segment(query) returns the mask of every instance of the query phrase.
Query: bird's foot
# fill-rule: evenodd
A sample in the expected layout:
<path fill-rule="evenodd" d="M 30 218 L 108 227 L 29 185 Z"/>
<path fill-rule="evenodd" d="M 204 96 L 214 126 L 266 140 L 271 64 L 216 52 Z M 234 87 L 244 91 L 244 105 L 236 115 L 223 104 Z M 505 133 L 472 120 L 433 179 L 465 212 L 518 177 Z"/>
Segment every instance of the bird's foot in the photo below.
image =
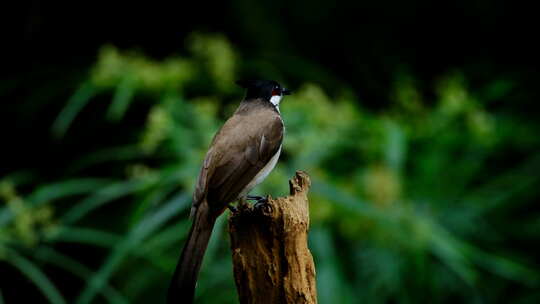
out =
<path fill-rule="evenodd" d="M 242 198 L 238 200 L 237 207 L 238 212 L 242 212 L 249 209 L 250 207 L 246 200 L 246 198 Z"/>
<path fill-rule="evenodd" d="M 231 212 L 232 213 L 234 214 L 238 212 L 238 208 L 235 207 L 230 204 L 228 205 L 227 206 L 227 207 Z"/>
<path fill-rule="evenodd" d="M 257 210 L 265 212 L 271 212 L 272 209 L 270 204 L 268 204 L 269 198 L 268 200 L 268 196 L 265 197 L 261 196 L 247 196 L 247 199 L 250 200 L 254 200 L 256 201 L 253 207 L 256 211 Z"/>
<path fill-rule="evenodd" d="M 266 201 L 267 203 L 268 199 L 268 198 L 263 196 L 249 195 L 246 198 L 246 200 L 255 200 L 256 202 L 257 203 L 261 201 Z"/>

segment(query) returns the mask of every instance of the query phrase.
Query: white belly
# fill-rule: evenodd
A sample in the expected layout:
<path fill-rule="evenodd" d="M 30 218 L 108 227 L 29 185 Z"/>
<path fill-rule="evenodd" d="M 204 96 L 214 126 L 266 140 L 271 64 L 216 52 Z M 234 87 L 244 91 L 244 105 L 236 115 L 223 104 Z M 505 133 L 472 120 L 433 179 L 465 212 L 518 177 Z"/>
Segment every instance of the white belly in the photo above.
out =
<path fill-rule="evenodd" d="M 278 160 L 280 155 L 282 146 L 281 145 L 276 153 L 269 161 L 257 174 L 249 184 L 243 189 L 239 195 L 239 198 L 244 197 L 255 187 L 263 181 L 270 173 L 274 168 L 277 163 Z"/>

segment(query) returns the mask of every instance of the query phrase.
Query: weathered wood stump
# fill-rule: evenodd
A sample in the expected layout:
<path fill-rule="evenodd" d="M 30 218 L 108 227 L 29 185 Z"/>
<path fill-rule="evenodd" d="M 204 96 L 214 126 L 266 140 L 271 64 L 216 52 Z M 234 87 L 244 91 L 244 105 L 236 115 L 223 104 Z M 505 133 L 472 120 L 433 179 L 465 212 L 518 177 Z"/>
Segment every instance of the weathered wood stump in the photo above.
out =
<path fill-rule="evenodd" d="M 295 176 L 290 182 L 290 196 L 275 199 L 269 198 L 268 203 L 259 208 L 247 207 L 241 209 L 229 218 L 229 229 L 233 258 L 234 275 L 241 304 L 253 303 L 260 304 L 269 303 L 273 304 L 294 303 L 317 303 L 316 292 L 315 267 L 312 256 L 307 246 L 307 236 L 309 225 L 309 210 L 307 194 L 310 186 L 310 180 L 308 175 L 301 171 L 297 171 Z"/>

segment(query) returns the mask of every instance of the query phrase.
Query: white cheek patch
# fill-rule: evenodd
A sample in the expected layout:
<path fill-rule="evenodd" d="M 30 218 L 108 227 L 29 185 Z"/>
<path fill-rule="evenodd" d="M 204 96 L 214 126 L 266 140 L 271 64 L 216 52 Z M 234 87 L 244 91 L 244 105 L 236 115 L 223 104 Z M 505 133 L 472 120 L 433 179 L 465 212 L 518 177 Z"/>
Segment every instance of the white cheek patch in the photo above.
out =
<path fill-rule="evenodd" d="M 279 105 L 281 100 L 283 96 L 281 95 L 275 95 L 270 98 L 270 102 L 275 106 L 279 113 Z"/>

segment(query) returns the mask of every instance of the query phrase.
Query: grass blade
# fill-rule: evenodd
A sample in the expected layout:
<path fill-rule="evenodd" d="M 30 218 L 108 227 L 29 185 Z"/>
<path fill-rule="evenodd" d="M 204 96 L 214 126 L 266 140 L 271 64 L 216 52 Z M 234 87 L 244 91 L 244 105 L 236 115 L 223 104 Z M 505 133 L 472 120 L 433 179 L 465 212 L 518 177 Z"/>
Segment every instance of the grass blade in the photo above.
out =
<path fill-rule="evenodd" d="M 88 193 L 102 188 L 111 183 L 112 179 L 88 178 L 79 178 L 77 179 L 72 179 L 50 184 L 40 187 L 29 196 L 27 200 L 37 205 L 68 196 L 76 195 Z"/>
<path fill-rule="evenodd" d="M 540 275 L 537 270 L 534 270 L 508 258 L 493 254 L 479 249 L 469 244 L 463 243 L 462 246 L 465 252 L 470 255 L 472 260 L 479 266 L 490 272 L 505 278 L 519 282 L 522 282 L 531 287 L 538 287 L 540 280 Z"/>
<path fill-rule="evenodd" d="M 146 179 L 142 180 L 138 179 L 136 180 L 130 180 L 126 182 L 119 182 L 108 186 L 98 191 L 93 195 L 85 199 L 66 212 L 62 218 L 64 223 L 72 223 L 80 219 L 93 210 L 109 202 L 124 196 L 141 190 L 153 182 Z"/>
<path fill-rule="evenodd" d="M 97 273 L 87 282 L 86 286 L 75 303 L 82 304 L 86 304 L 91 303 L 97 293 L 101 290 L 115 270 L 126 256 L 128 255 L 133 248 L 137 248 L 143 240 L 166 223 L 169 219 L 188 207 L 190 200 L 190 196 L 181 192 L 173 198 L 159 209 L 146 217 L 131 230 L 129 234 L 122 242 L 118 243 L 111 253 L 107 258 Z"/>
<path fill-rule="evenodd" d="M 47 203 L 51 201 L 69 196 L 87 193 L 103 187 L 111 183 L 109 179 L 85 178 L 73 179 L 47 185 L 40 187 L 35 191 L 29 195 L 26 201 L 30 202 L 32 205 L 37 206 Z M 0 227 L 7 225 L 13 219 L 14 215 L 10 208 L 5 208 L 0 210 Z"/>
<path fill-rule="evenodd" d="M 349 292 L 347 284 L 343 284 L 346 280 L 341 268 L 331 232 L 327 229 L 319 227 L 314 227 L 310 232 L 310 245 L 314 255 L 319 260 L 315 260 L 317 267 L 317 286 L 319 301 L 322 303 L 350 303 L 351 297 L 346 296 Z"/>
<path fill-rule="evenodd" d="M 109 248 L 113 246 L 123 239 L 118 235 L 108 232 L 89 228 L 67 227 L 62 227 L 58 230 L 56 230 L 48 236 L 48 241 L 61 242 L 70 242 L 93 245 L 96 246 Z"/>
<path fill-rule="evenodd" d="M 50 303 L 58 304 L 62 304 L 67 303 L 63 297 L 55 286 L 43 272 L 33 263 L 24 257 L 12 250 L 8 251 L 8 260 L 11 264 L 17 268 L 33 282 L 41 291 L 46 297 Z"/>
<path fill-rule="evenodd" d="M 111 120 L 116 121 L 120 120 L 124 115 L 130 103 L 133 99 L 136 89 L 135 82 L 133 78 L 134 77 L 126 76 L 120 83 L 117 87 L 110 106 L 107 113 L 107 118 Z"/>
<path fill-rule="evenodd" d="M 86 82 L 80 87 L 68 101 L 65 107 L 60 113 L 54 122 L 52 126 L 52 131 L 54 135 L 58 138 L 63 137 L 73 121 L 78 114 L 87 104 L 93 96 L 97 93 L 97 89 L 89 82 Z"/>
<path fill-rule="evenodd" d="M 60 253 L 51 248 L 45 247 L 40 247 L 36 253 L 35 257 L 43 261 L 63 269 L 84 280 L 88 280 L 93 274 L 91 270 L 87 267 L 76 260 Z M 105 299 L 107 299 L 109 303 L 118 304 L 126 304 L 128 303 L 127 299 L 114 288 L 108 285 L 103 287 L 102 293 Z"/>
<path fill-rule="evenodd" d="M 140 159 L 145 155 L 138 145 L 126 145 L 122 146 L 110 147 L 95 151 L 85 156 L 83 156 L 79 159 L 75 161 L 73 165 L 67 171 L 72 174 L 97 164 L 101 164 L 107 162 L 111 162 L 133 160 Z"/>

